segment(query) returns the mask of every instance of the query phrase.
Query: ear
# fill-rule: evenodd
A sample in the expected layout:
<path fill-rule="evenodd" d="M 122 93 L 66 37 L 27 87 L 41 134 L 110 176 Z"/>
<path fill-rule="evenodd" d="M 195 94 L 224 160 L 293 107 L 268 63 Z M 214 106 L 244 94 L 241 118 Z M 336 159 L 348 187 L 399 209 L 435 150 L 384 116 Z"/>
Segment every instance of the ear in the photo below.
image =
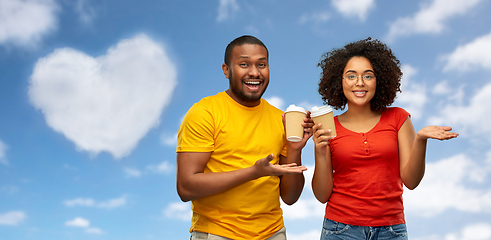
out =
<path fill-rule="evenodd" d="M 226 78 L 228 79 L 229 77 L 229 68 L 226 63 L 223 63 L 222 65 L 222 69 Z"/>

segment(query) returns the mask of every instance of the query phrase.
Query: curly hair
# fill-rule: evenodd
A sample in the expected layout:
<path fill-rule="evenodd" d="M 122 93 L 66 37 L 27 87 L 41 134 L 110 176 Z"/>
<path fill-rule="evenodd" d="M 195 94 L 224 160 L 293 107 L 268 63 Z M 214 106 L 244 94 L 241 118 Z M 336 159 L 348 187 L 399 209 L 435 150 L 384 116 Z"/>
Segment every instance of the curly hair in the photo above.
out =
<path fill-rule="evenodd" d="M 324 102 L 329 105 L 338 110 L 343 110 L 347 103 L 347 99 L 343 91 L 342 81 L 344 68 L 350 59 L 354 57 L 364 57 L 368 59 L 372 65 L 376 78 L 376 91 L 371 103 L 371 110 L 378 112 L 383 112 L 394 102 L 397 92 L 401 92 L 400 83 L 402 77 L 402 73 L 399 60 L 394 56 L 391 49 L 385 44 L 375 39 L 368 38 L 347 44 L 343 48 L 335 49 L 322 55 L 321 60 L 318 65 L 322 70 L 319 86 L 319 92 Z"/>

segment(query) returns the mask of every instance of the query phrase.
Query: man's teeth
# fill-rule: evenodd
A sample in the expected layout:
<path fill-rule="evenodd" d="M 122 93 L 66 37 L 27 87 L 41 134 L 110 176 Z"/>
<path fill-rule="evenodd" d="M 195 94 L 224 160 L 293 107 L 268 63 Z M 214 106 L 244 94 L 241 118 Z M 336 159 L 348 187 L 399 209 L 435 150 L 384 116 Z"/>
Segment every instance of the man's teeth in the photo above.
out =
<path fill-rule="evenodd" d="M 259 82 L 245 82 L 246 84 L 253 85 L 258 85 L 261 83 Z"/>

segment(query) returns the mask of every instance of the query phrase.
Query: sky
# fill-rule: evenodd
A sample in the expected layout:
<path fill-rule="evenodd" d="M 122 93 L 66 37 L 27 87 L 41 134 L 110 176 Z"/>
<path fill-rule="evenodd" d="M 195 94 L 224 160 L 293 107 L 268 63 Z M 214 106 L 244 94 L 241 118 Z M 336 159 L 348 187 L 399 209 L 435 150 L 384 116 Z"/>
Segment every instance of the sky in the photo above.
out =
<path fill-rule="evenodd" d="M 270 84 L 263 98 L 282 110 L 293 104 L 309 109 L 324 104 L 317 90 L 320 74 L 319 62 L 323 54 L 348 43 L 370 37 L 381 40 L 389 46 L 400 61 L 403 70 L 402 89 L 393 105 L 406 109 L 411 115 L 416 131 L 428 125 L 449 125 L 461 136 L 444 142 L 433 140 L 428 142 L 426 172 L 420 186 L 413 190 L 405 189 L 403 197 L 409 238 L 413 240 L 490 240 L 491 235 L 491 125 L 488 121 L 491 115 L 491 0 L 428 0 L 406 1 L 372 0 L 314 0 L 310 1 L 272 0 L 157 1 L 113 0 L 0 0 L 0 240 L 85 240 L 188 239 L 191 215 L 190 204 L 181 202 L 176 191 L 176 134 L 181 121 L 188 109 L 202 98 L 228 89 L 228 82 L 221 69 L 226 44 L 244 34 L 255 35 L 267 45 L 270 56 Z M 296 204 L 283 207 L 288 240 L 320 239 L 325 206 L 314 198 L 310 185 L 314 166 L 313 141 L 309 140 L 302 153 L 306 182 L 302 195 Z"/>

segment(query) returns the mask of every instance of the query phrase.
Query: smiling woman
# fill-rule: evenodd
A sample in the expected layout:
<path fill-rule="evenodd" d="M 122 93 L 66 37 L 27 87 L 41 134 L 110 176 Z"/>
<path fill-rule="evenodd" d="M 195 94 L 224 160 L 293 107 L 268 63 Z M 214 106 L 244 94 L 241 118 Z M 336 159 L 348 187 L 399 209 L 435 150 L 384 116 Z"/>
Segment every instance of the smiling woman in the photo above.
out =
<path fill-rule="evenodd" d="M 399 87 L 402 74 L 399 62 L 388 47 L 379 41 L 369 38 L 348 44 L 340 49 L 336 49 L 326 54 L 319 65 L 323 70 L 319 87 L 323 100 L 338 109 L 343 109 L 347 104 L 348 110 L 335 117 L 336 137 L 330 136 L 330 129 L 321 129 L 319 125 L 314 126 L 315 158 L 315 167 L 312 182 L 312 188 L 315 196 L 322 204 L 327 202 L 321 240 L 340 239 L 366 239 L 369 232 L 369 239 L 408 239 L 405 222 L 404 209 L 402 200 L 403 184 L 411 190 L 418 186 L 424 175 L 426 146 L 427 139 L 445 140 L 457 137 L 458 134 L 450 132 L 450 127 L 428 126 L 419 131 L 416 135 L 408 112 L 401 108 L 387 107 L 393 102 Z"/>
<path fill-rule="evenodd" d="M 349 108 L 352 109 L 356 106 L 360 106 L 369 105 L 375 94 L 377 85 L 372 65 L 368 59 L 364 57 L 352 57 L 347 63 L 343 71 L 344 75 L 343 80 L 343 93 L 347 100 Z M 366 82 L 365 79 L 369 79 Z M 370 129 L 366 129 L 367 132 Z"/>

